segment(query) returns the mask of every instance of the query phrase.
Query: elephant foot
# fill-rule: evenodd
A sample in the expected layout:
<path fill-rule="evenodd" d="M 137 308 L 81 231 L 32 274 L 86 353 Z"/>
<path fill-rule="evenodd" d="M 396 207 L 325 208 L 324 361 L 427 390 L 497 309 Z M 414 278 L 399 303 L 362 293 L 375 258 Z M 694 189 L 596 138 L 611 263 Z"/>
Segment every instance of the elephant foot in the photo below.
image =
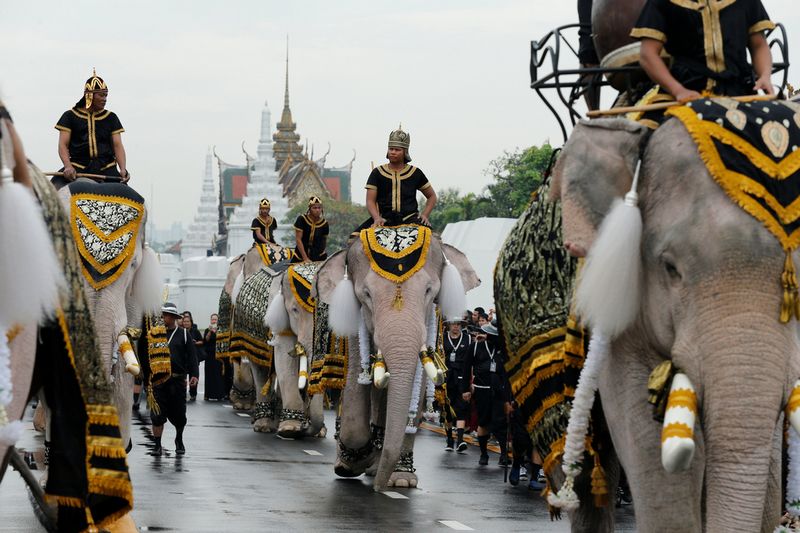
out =
<path fill-rule="evenodd" d="M 302 423 L 297 420 L 284 420 L 280 422 L 277 431 L 278 437 L 286 439 L 295 439 L 303 436 L 303 432 Z"/>
<path fill-rule="evenodd" d="M 391 475 L 387 483 L 387 487 L 404 488 L 416 488 L 418 483 L 418 479 L 415 473 L 402 471 L 394 471 Z"/>
<path fill-rule="evenodd" d="M 275 427 L 273 421 L 270 419 L 262 418 L 254 421 L 253 425 L 253 429 L 255 432 L 270 433 L 275 432 Z"/>
<path fill-rule="evenodd" d="M 345 446 L 339 440 L 337 450 L 337 456 L 334 468 L 335 473 L 341 477 L 357 477 L 364 473 L 375 463 L 376 451 L 371 440 L 359 449 L 352 449 Z"/>

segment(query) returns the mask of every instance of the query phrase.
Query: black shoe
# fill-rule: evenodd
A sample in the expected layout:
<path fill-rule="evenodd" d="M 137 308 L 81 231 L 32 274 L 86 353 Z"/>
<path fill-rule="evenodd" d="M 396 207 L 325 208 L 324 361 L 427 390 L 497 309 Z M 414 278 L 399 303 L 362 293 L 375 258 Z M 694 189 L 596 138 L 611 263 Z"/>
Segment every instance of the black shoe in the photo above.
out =
<path fill-rule="evenodd" d="M 516 464 L 516 463 L 512 465 L 509 475 L 509 483 L 513 486 L 517 486 L 520 480 L 520 476 L 521 464 Z"/>
<path fill-rule="evenodd" d="M 156 445 L 156 446 L 152 452 L 151 455 L 153 456 L 157 456 L 159 457 L 163 455 L 163 449 L 161 445 Z"/>
<path fill-rule="evenodd" d="M 196 396 L 192 396 L 189 398 L 189 402 L 196 402 L 197 398 Z"/>
<path fill-rule="evenodd" d="M 482 453 L 479 459 L 479 465 L 483 466 L 488 465 L 489 456 L 485 453 Z"/>
<path fill-rule="evenodd" d="M 447 439 L 446 448 L 445 446 L 445 451 L 452 452 L 454 449 L 454 444 L 452 439 Z"/>
<path fill-rule="evenodd" d="M 175 441 L 176 449 L 176 454 L 179 455 L 184 455 L 186 452 L 185 447 L 182 441 L 183 440 L 177 440 Z"/>
<path fill-rule="evenodd" d="M 457 449 L 458 453 L 464 453 L 468 448 L 468 446 L 466 442 L 462 441 L 457 444 Z"/>
<path fill-rule="evenodd" d="M 625 489 L 621 487 L 618 487 L 617 496 L 617 506 L 627 506 L 633 503 L 630 491 Z"/>
<path fill-rule="evenodd" d="M 509 460 L 507 456 L 500 455 L 502 456 L 499 457 L 498 464 L 499 466 L 504 467 L 509 465 Z"/>

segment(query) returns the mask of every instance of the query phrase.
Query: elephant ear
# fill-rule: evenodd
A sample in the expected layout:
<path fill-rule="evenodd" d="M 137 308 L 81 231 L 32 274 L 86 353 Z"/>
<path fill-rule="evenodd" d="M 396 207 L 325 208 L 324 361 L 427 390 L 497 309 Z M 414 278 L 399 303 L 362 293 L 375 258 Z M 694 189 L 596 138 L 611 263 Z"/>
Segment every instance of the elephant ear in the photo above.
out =
<path fill-rule="evenodd" d="M 639 156 L 641 143 L 649 131 L 647 127 L 628 119 L 606 119 L 583 120 L 578 123 L 566 144 L 554 168 L 553 175 L 552 195 L 554 199 L 561 198 L 562 204 L 563 239 L 588 251 L 594 241 L 598 228 L 608 212 L 614 199 L 622 197 L 630 188 Z"/>
<path fill-rule="evenodd" d="M 325 303 L 330 304 L 333 293 L 337 285 L 344 277 L 347 248 L 336 252 L 327 259 L 318 269 L 312 289 L 312 295 L 316 298 L 320 299 Z"/>

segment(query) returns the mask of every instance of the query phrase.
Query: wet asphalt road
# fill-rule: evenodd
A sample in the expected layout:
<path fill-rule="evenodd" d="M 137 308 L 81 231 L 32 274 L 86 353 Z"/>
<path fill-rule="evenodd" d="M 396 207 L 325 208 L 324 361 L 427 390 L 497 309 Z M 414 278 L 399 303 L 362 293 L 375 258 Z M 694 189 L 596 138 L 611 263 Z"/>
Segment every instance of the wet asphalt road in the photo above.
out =
<path fill-rule="evenodd" d="M 163 440 L 167 453 L 162 458 L 149 456 L 151 446 L 147 416 L 134 420 L 134 446 L 128 460 L 134 487 L 135 507 L 132 515 L 140 531 L 222 532 L 309 531 L 449 531 L 463 527 L 478 531 L 568 532 L 569 521 L 551 522 L 544 502 L 538 493 L 528 492 L 524 481 L 517 488 L 503 482 L 503 470 L 497 466 L 497 454 L 492 454 L 488 467 L 477 467 L 478 449 L 471 446 L 464 455 L 444 451 L 444 437 L 421 429 L 415 445 L 415 464 L 420 485 L 418 489 L 399 489 L 383 494 L 372 491 L 372 478 L 341 479 L 334 476 L 335 443 L 333 439 L 334 412 L 326 412 L 329 438 L 283 441 L 270 434 L 253 433 L 248 416 L 242 416 L 225 403 L 199 402 L 189 404 L 185 441 L 188 453 L 182 457 L 174 455 L 174 429 L 168 423 Z M 9 470 L 0 488 L 0 531 L 20 533 L 45 531 L 36 523 L 18 473 Z M 632 507 L 617 509 L 618 531 L 634 531 Z M 19 445 L 29 451 L 41 446 L 41 437 L 29 430 Z"/>

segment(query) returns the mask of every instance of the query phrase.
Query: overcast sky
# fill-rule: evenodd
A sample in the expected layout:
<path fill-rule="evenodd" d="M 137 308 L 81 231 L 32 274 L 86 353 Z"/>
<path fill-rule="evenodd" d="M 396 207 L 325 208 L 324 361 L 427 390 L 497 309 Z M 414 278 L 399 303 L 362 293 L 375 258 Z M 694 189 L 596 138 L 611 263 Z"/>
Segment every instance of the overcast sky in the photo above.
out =
<path fill-rule="evenodd" d="M 479 192 L 489 182 L 482 170 L 504 150 L 562 140 L 555 121 L 529 86 L 529 43 L 556 26 L 576 21 L 575 0 L 505 0 L 301 1 L 297 0 L 209 1 L 55 1 L 15 2 L 1 0 L 0 5 L 0 94 L 14 117 L 30 158 L 45 170 L 58 170 L 56 119 L 80 98 L 84 82 L 94 66 L 111 88 L 107 107 L 118 114 L 126 130 L 123 136 L 134 186 L 149 200 L 153 190 L 152 211 L 160 228 L 174 221 L 191 222 L 198 202 L 207 146 L 216 145 L 218 154 L 229 162 L 242 162 L 241 141 L 255 153 L 263 104 L 268 101 L 273 113 L 273 130 L 283 107 L 285 40 L 289 34 L 291 109 L 303 142 L 314 144 L 318 156 L 332 143 L 328 164 L 345 165 L 357 150 L 353 176 L 354 200 L 363 203 L 363 187 L 371 162 L 382 163 L 388 134 L 400 121 L 412 137 L 411 154 L 437 188 L 456 187 L 465 192 Z M 762 0 L 773 20 L 784 22 L 790 33 L 790 57 L 800 57 L 800 14 L 796 0 Z"/>

